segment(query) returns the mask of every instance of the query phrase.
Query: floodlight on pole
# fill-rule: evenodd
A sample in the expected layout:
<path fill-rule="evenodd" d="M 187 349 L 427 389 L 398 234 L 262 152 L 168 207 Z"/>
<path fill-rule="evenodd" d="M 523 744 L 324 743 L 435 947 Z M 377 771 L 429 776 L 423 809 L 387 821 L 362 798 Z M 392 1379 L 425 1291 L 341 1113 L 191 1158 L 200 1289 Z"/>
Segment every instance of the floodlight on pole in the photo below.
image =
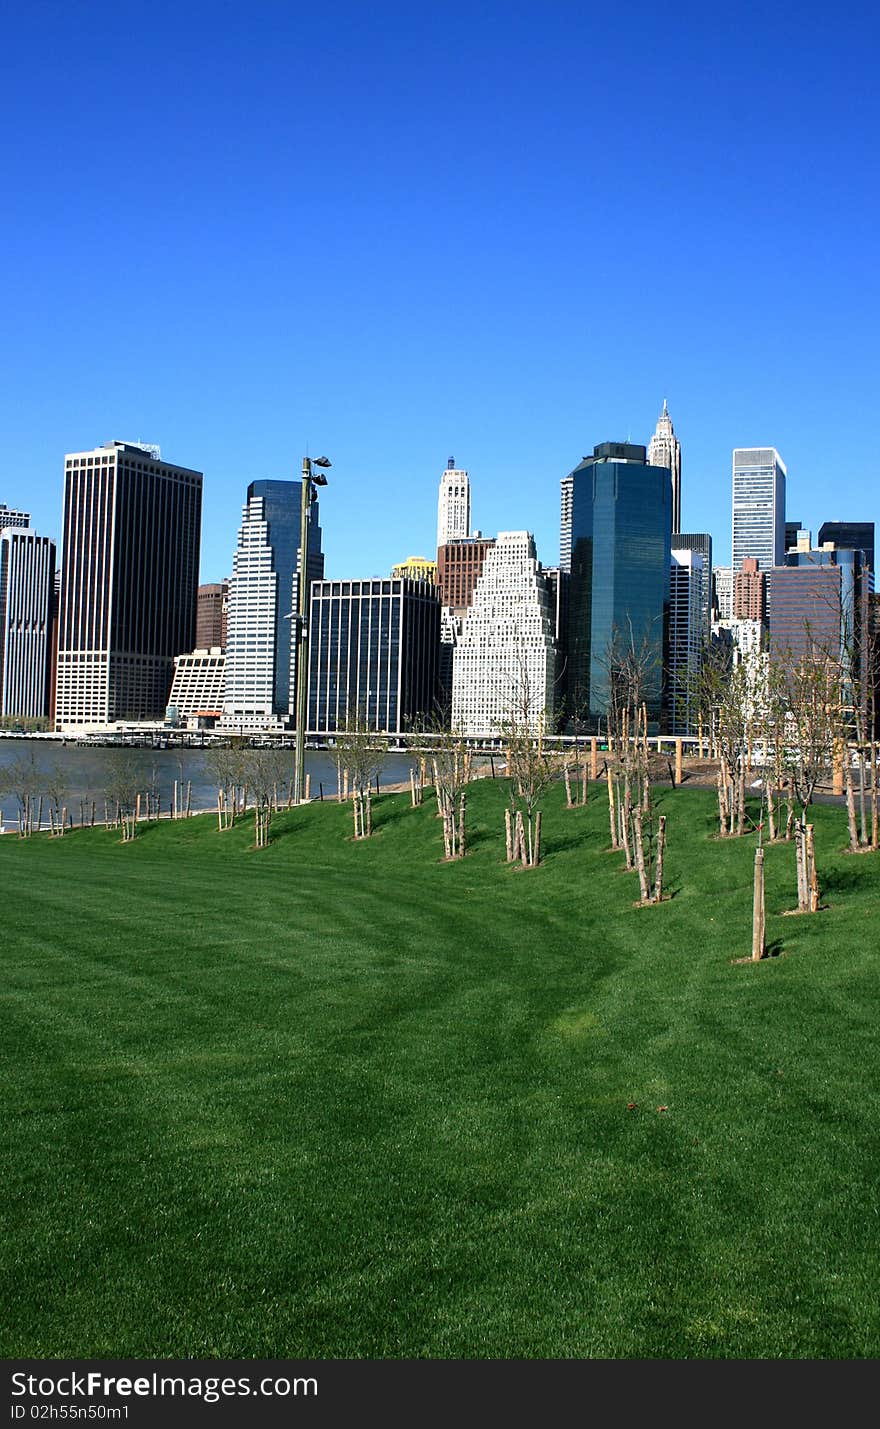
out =
<path fill-rule="evenodd" d="M 304 800 L 305 786 L 304 771 L 308 681 L 308 632 L 307 617 L 310 582 L 308 576 L 308 544 L 310 505 L 316 498 L 316 486 L 326 486 L 328 480 L 322 471 L 315 472 L 314 468 L 329 468 L 332 462 L 325 456 L 313 459 L 307 456 L 302 459 L 301 520 L 297 604 L 297 651 L 296 668 L 294 802 L 298 804 Z"/>

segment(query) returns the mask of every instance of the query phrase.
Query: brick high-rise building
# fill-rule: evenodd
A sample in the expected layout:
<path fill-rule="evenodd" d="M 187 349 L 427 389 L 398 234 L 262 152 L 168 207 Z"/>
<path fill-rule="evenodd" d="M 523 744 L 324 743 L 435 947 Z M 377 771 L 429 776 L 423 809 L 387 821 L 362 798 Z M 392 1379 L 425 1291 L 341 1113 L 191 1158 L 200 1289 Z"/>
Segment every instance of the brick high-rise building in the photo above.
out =
<path fill-rule="evenodd" d="M 227 610 L 228 602 L 228 580 L 223 582 L 203 584 L 199 586 L 197 595 L 196 648 L 200 650 L 215 648 L 225 649 L 226 643 Z"/>
<path fill-rule="evenodd" d="M 495 543 L 494 538 L 475 537 L 447 543 L 438 548 L 436 583 L 439 589 L 441 605 L 461 614 L 470 606 L 475 588 L 480 576 L 487 553 Z"/>
<path fill-rule="evenodd" d="M 765 588 L 765 578 L 756 558 L 744 558 L 741 569 L 734 574 L 733 618 L 737 620 L 764 621 L 766 613 Z"/>
<path fill-rule="evenodd" d="M 114 440 L 100 448 L 66 455 L 55 723 L 61 731 L 104 727 L 117 720 L 163 719 L 174 671 L 174 656 L 194 645 L 203 473 L 161 461 L 157 447 Z"/>

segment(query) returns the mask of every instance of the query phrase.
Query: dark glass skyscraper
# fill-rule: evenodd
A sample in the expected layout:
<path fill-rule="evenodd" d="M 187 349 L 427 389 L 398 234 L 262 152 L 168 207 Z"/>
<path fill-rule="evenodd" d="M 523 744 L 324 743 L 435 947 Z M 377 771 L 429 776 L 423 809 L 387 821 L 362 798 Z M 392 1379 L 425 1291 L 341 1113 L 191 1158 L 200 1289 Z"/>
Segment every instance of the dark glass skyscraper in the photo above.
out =
<path fill-rule="evenodd" d="M 833 521 L 823 523 L 818 532 L 817 544 L 820 548 L 825 542 L 832 542 L 839 548 L 863 551 L 869 571 L 874 573 L 874 556 L 875 528 L 873 522 L 846 522 Z"/>
<path fill-rule="evenodd" d="M 202 473 L 161 461 L 158 447 L 115 441 L 95 450 L 65 456 L 64 530 L 58 640 L 56 721 L 58 729 L 100 727 L 117 720 L 149 720 L 163 717 L 174 672 L 174 656 L 193 647 L 200 540 Z"/>
<path fill-rule="evenodd" d="M 567 706 L 570 717 L 593 724 L 606 715 L 609 696 L 609 669 L 624 652 L 634 651 L 642 666 L 645 678 L 644 695 L 650 721 L 658 726 L 662 717 L 666 633 L 668 620 L 672 515 L 672 499 L 668 468 L 648 465 L 644 446 L 626 443 L 602 443 L 572 471 L 571 527 L 572 545 L 568 632 Z"/>
<path fill-rule="evenodd" d="M 405 732 L 416 720 L 429 718 L 435 711 L 438 694 L 438 665 L 440 634 L 440 603 L 436 589 L 426 582 L 407 579 L 375 580 L 315 581 L 311 587 L 308 731 L 320 734 L 333 734 L 350 718 L 363 716 L 371 729 L 395 734 Z"/>

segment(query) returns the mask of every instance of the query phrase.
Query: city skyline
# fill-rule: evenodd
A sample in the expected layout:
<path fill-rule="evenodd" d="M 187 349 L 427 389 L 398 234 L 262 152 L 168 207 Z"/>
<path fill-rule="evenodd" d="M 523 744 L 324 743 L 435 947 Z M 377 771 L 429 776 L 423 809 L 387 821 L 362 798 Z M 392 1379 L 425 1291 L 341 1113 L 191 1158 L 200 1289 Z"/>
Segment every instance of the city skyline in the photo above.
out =
<path fill-rule="evenodd" d="M 17 56 L 4 96 L 17 133 L 3 167 L 19 215 L 0 240 L 11 281 L 3 318 L 5 501 L 28 505 L 36 531 L 61 538 L 61 455 L 127 437 L 160 442 L 166 458 L 206 473 L 201 581 L 228 576 L 243 488 L 252 480 L 296 480 L 304 453 L 327 452 L 335 465 L 323 508 L 328 575 L 382 575 L 409 553 L 431 555 L 438 473 L 451 451 L 470 473 L 481 530 L 531 529 L 542 563 L 557 561 L 558 482 L 596 443 L 609 439 L 648 443 L 665 397 L 682 449 L 684 530 L 712 532 L 719 564 L 728 563 L 730 452 L 765 444 L 785 453 L 793 510 L 815 531 L 823 521 L 880 520 L 872 448 L 847 464 L 845 489 L 829 482 L 829 457 L 877 405 L 874 133 L 880 105 L 869 64 L 880 20 L 801 6 L 796 19 L 740 6 L 735 21 L 685 7 L 671 14 L 640 4 L 583 15 L 571 7 L 447 7 L 435 14 L 382 3 L 366 19 L 359 7 L 226 9 L 158 4 L 139 16 L 99 1 L 87 10 L 49 5 L 21 8 L 8 18 L 8 52 Z M 70 73 L 89 73 L 97 56 L 107 73 L 127 72 L 134 56 L 151 83 L 115 92 L 112 126 L 100 86 L 69 103 Z M 305 69 L 320 103 L 295 102 L 288 79 Z M 735 103 L 734 76 L 749 73 L 749 105 Z M 583 56 L 590 55 L 590 105 L 582 104 Z M 668 57 L 688 82 L 670 86 Z M 623 84 L 629 100 L 624 124 L 616 102 Z"/>

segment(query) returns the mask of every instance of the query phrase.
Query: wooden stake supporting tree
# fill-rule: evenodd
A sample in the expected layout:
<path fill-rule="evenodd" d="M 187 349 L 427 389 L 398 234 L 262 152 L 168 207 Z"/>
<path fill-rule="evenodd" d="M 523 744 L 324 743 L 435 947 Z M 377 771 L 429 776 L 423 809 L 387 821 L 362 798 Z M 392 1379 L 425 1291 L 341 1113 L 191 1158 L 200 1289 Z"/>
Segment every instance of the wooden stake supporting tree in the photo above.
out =
<path fill-rule="evenodd" d="M 764 849 L 760 844 L 755 853 L 753 903 L 752 952 L 751 956 L 753 961 L 761 960 L 766 954 L 765 926 Z"/>

